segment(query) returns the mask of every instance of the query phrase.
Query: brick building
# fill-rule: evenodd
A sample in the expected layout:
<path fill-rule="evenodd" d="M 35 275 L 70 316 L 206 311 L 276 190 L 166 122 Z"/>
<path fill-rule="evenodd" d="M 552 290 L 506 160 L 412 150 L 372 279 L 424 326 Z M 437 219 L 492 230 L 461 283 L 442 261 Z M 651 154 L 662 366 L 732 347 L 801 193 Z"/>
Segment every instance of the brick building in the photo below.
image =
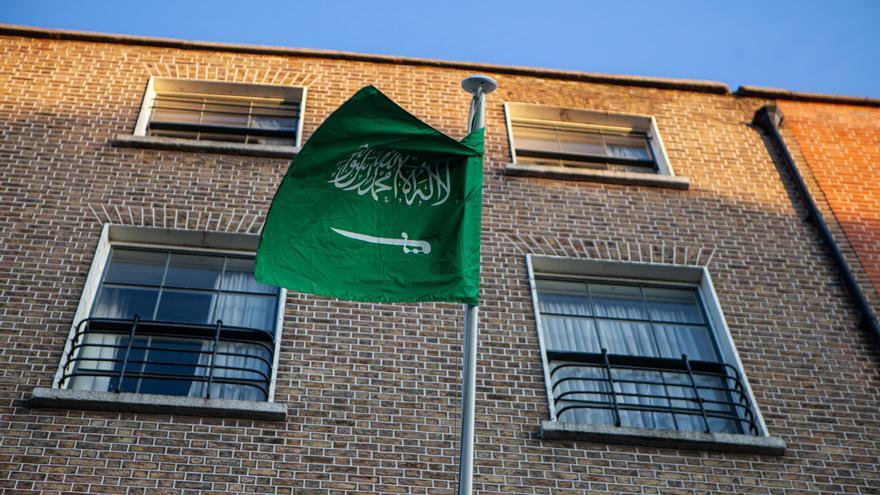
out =
<path fill-rule="evenodd" d="M 473 72 L 487 73 L 500 83 L 487 102 L 475 484 L 477 493 L 880 493 L 880 355 L 852 293 L 814 223 L 787 158 L 792 156 L 868 302 L 878 308 L 878 192 L 875 179 L 880 102 L 744 88 L 734 93 L 720 83 L 616 76 L 340 53 L 77 33 L 7 26 L 0 29 L 0 200 L 3 206 L 0 266 L 0 487 L 11 493 L 456 493 L 462 307 L 451 304 L 369 304 L 329 300 L 260 285 L 250 275 L 253 247 L 275 189 L 299 147 L 330 112 L 361 87 L 371 83 L 418 117 L 453 137 L 464 136 L 468 98 L 458 83 Z M 768 104 L 782 109 L 781 140 L 753 121 Z"/>

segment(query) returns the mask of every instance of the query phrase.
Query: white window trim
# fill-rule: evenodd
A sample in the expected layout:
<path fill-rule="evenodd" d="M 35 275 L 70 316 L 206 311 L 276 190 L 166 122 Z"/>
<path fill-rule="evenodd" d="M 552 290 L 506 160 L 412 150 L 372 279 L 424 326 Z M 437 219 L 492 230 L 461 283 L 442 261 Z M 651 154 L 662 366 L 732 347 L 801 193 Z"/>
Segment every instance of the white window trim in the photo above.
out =
<path fill-rule="evenodd" d="M 288 86 L 232 82 L 224 81 L 216 81 L 161 77 L 151 76 L 148 81 L 144 94 L 140 111 L 133 133 L 134 136 L 147 136 L 147 130 L 151 114 L 151 109 L 156 97 L 155 85 L 157 80 L 172 81 L 178 81 L 196 84 L 201 83 L 216 83 L 234 85 L 250 86 L 254 88 L 281 89 L 301 92 L 296 134 L 293 147 L 298 148 L 302 146 L 302 137 L 303 125 L 308 89 L 306 86 Z M 249 145 L 252 146 L 263 146 L 261 145 Z"/>
<path fill-rule="evenodd" d="M 530 107 L 537 109 L 549 109 L 564 111 L 577 117 L 585 123 L 589 123 L 590 119 L 613 119 L 641 127 L 647 134 L 649 145 L 654 156 L 657 169 L 657 175 L 666 176 L 675 176 L 674 172 L 669 160 L 655 117 L 651 115 L 617 113 L 613 112 L 600 112 L 583 109 L 566 108 L 549 105 L 544 105 L 510 102 L 504 102 L 504 109 L 508 140 L 512 163 L 517 164 L 515 140 L 512 128 L 512 107 L 514 106 L 526 109 Z M 607 174 L 626 174 L 626 172 L 610 170 L 611 171 L 602 171 Z"/>
<path fill-rule="evenodd" d="M 714 334 L 720 348 L 724 362 L 736 366 L 753 409 L 760 436 L 769 436 L 766 424 L 757 402 L 725 318 L 707 268 L 688 265 L 681 265 L 581 259 L 564 257 L 527 254 L 526 259 L 533 308 L 543 368 L 545 387 L 551 421 L 556 422 L 557 418 L 553 403 L 552 388 L 540 314 L 540 308 L 535 273 L 569 274 L 586 278 L 593 277 L 602 277 L 640 281 L 663 282 L 696 286 L 701 297 Z"/>
<path fill-rule="evenodd" d="M 72 341 L 77 329 L 77 325 L 90 314 L 104 272 L 111 248 L 115 246 L 166 248 L 223 254 L 240 254 L 253 255 L 259 239 L 259 235 L 141 227 L 137 227 L 109 224 L 104 224 L 65 345 L 53 382 L 53 388 L 60 388 L 61 379 L 66 371 L 63 364 L 74 362 L 65 358 L 71 351 Z M 287 290 L 282 288 L 279 295 L 276 319 L 274 356 L 267 402 L 274 402 L 285 306 L 287 294 Z"/>

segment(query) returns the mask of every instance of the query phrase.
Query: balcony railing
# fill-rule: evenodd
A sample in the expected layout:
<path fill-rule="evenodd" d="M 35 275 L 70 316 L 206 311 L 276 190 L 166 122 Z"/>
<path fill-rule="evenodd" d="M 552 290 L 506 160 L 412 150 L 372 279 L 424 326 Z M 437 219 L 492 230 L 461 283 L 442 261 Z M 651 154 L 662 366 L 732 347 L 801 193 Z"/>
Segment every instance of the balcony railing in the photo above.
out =
<path fill-rule="evenodd" d="M 70 349 L 65 358 L 59 387 L 114 392 L 130 392 L 263 401 L 268 399 L 274 353 L 273 335 L 263 330 L 226 326 L 219 320 L 213 325 L 142 320 L 136 317 L 132 319 L 88 318 L 79 323 L 73 336 Z"/>
<path fill-rule="evenodd" d="M 653 358 L 609 354 L 603 349 L 601 353 L 564 352 L 547 351 L 555 413 L 558 421 L 584 422 L 685 431 L 744 433 L 759 435 L 759 429 L 749 397 L 739 372 L 733 367 L 723 363 L 689 360 L 686 354 L 681 359 Z"/>

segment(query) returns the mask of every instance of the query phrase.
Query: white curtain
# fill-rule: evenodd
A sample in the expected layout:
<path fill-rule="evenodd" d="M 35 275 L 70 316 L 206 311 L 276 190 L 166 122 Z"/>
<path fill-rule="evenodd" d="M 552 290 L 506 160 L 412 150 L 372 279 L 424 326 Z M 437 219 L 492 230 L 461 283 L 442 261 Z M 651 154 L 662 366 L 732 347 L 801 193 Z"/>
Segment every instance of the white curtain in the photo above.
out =
<path fill-rule="evenodd" d="M 270 377 L 270 369 L 262 359 L 268 360 L 268 353 L 258 345 L 245 343 L 231 342 L 218 342 L 214 375 L 214 379 L 245 379 L 269 382 L 263 375 L 251 370 L 258 370 Z M 211 398 L 224 399 L 261 401 L 267 398 L 257 387 L 216 382 L 212 385 Z M 209 375 L 209 369 L 211 361 L 213 341 L 205 341 L 202 347 L 197 374 L 206 379 Z M 189 391 L 189 397 L 206 397 L 207 387 L 207 381 L 194 381 Z M 243 369 L 227 369 L 223 367 L 238 368 Z"/>
<path fill-rule="evenodd" d="M 96 359 L 113 359 L 119 350 L 114 347 L 105 347 L 121 345 L 123 335 L 93 333 L 85 335 L 78 353 L 77 370 L 84 372 L 91 370 L 113 372 L 116 363 L 109 361 L 100 361 Z M 110 383 L 112 376 L 87 376 L 77 375 L 72 378 L 68 388 L 78 390 L 109 391 Z"/>

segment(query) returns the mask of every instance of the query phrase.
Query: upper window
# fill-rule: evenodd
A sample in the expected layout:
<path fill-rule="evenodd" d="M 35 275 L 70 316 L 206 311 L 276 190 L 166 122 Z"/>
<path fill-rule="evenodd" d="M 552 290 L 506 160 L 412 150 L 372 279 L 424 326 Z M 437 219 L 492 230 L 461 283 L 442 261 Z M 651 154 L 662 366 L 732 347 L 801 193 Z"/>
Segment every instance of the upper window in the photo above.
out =
<path fill-rule="evenodd" d="M 528 104 L 510 103 L 506 106 L 513 159 L 515 163 L 630 172 L 671 174 L 653 117 L 615 114 Z"/>
<path fill-rule="evenodd" d="M 95 260 L 104 264 L 96 290 L 87 303 L 91 307 L 76 324 L 58 385 L 63 388 L 109 392 L 123 392 L 225 399 L 264 401 L 269 400 L 281 300 L 281 289 L 257 282 L 253 276 L 253 256 L 208 250 L 194 250 L 111 243 L 105 259 Z"/>
<path fill-rule="evenodd" d="M 559 262 L 535 258 L 534 278 L 552 417 L 559 422 L 712 433 L 762 434 L 763 427 L 756 413 L 748 386 L 718 310 L 707 303 L 706 293 L 712 287 L 695 268 L 667 271 L 658 278 L 635 278 L 634 264 L 624 268 L 608 263 L 581 264 L 572 271 L 560 269 Z"/>
<path fill-rule="evenodd" d="M 289 146 L 300 146 L 302 112 L 305 94 L 305 88 L 158 78 L 151 78 L 146 92 L 142 109 L 134 134 L 178 138 L 202 141 L 217 141 L 238 143 Z"/>

